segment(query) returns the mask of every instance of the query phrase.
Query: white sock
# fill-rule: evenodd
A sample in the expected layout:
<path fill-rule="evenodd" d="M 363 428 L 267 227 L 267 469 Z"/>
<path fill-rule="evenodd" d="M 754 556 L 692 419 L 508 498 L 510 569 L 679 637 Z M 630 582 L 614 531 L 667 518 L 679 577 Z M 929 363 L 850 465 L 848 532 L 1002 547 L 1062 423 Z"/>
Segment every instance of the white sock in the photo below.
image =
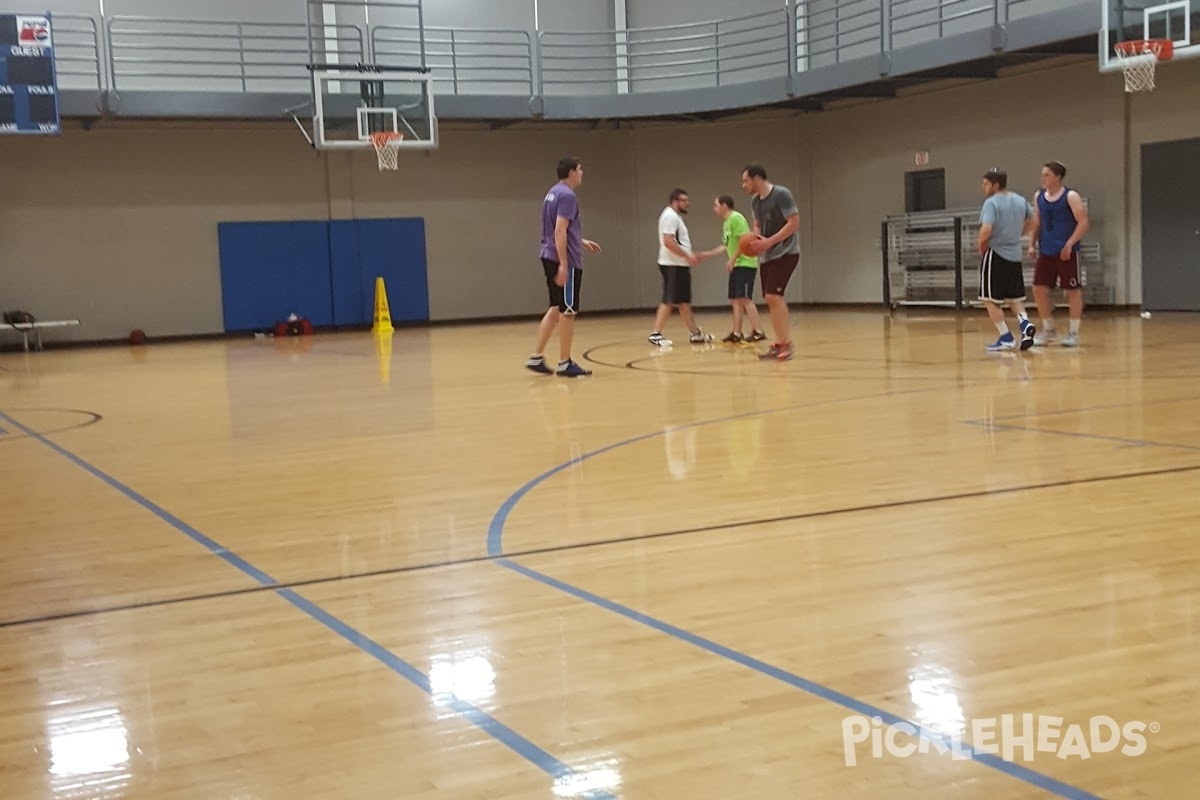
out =
<path fill-rule="evenodd" d="M 996 323 L 995 322 L 996 326 L 1002 337 L 1011 334 L 1006 322 L 1001 321 Z"/>
<path fill-rule="evenodd" d="M 1054 319 L 1047 319 L 1043 318 L 1041 321 L 1043 330 L 1047 332 L 1052 332 L 1055 330 Z"/>
<path fill-rule="evenodd" d="M 1027 322 L 1029 318 L 1027 312 L 1020 312 L 1017 316 L 1019 322 Z"/>
<path fill-rule="evenodd" d="M 1081 319 L 1071 319 L 1069 323 L 1069 330 L 1072 335 L 1078 335 L 1081 322 Z"/>

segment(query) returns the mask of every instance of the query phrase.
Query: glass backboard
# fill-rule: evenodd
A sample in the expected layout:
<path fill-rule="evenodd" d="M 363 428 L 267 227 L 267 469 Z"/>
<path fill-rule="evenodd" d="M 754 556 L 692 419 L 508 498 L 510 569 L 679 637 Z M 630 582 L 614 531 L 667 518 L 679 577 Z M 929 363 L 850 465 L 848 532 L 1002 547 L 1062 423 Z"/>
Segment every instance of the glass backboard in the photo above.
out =
<path fill-rule="evenodd" d="M 437 147 L 437 123 L 434 107 L 434 93 L 431 74 L 424 70 L 392 67 L 323 65 L 312 68 L 313 84 L 313 146 L 319 149 L 373 148 L 371 133 L 385 132 L 402 134 L 398 147 L 402 149 L 432 149 Z"/>

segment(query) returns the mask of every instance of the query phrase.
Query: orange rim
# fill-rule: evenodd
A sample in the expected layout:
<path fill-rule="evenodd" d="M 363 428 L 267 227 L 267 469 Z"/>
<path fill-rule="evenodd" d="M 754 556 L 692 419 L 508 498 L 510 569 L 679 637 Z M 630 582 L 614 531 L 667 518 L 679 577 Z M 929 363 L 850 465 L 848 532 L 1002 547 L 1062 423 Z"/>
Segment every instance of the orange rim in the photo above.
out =
<path fill-rule="evenodd" d="M 396 132 L 375 132 L 369 136 L 376 146 L 385 146 L 394 141 L 403 140 L 403 134 Z"/>
<path fill-rule="evenodd" d="M 1154 54 L 1158 60 L 1169 60 L 1173 55 L 1173 41 L 1165 39 L 1150 39 L 1146 40 L 1133 40 L 1118 42 L 1115 46 L 1115 50 L 1126 56 L 1132 56 L 1148 54 Z"/>

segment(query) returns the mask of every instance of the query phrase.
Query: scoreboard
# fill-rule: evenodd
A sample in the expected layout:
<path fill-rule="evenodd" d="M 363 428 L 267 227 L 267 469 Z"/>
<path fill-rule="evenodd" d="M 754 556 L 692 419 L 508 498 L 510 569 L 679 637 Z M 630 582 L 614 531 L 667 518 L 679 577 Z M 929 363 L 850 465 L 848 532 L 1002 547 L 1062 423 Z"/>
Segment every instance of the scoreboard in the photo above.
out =
<path fill-rule="evenodd" d="M 0 14 L 0 134 L 60 134 L 60 109 L 50 12 L 32 14 Z"/>

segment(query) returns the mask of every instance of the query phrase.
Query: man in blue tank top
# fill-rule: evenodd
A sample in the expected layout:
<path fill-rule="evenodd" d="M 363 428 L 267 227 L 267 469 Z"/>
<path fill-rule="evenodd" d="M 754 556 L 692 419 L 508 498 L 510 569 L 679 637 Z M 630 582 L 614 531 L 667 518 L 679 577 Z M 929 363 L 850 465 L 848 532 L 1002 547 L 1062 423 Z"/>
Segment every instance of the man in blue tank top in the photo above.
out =
<path fill-rule="evenodd" d="M 984 174 L 982 184 L 986 199 L 981 210 L 978 246 L 982 256 L 979 283 L 979 297 L 984 303 L 990 318 L 1000 333 L 999 339 L 986 348 L 992 352 L 1016 349 L 1018 345 L 1004 318 L 1003 306 L 1007 304 L 1017 316 L 1020 330 L 1020 350 L 1028 349 L 1034 342 L 1035 328 L 1026 315 L 1024 301 L 1026 296 L 1021 261 L 1021 236 L 1032 229 L 1034 215 L 1030 205 L 1022 196 L 1007 190 L 1007 173 L 993 168 Z"/>
<path fill-rule="evenodd" d="M 1058 284 L 1064 290 L 1069 307 L 1070 325 L 1068 334 L 1060 343 L 1065 347 L 1077 347 L 1083 308 L 1083 299 L 1079 276 L 1078 255 L 1081 240 L 1090 226 L 1087 211 L 1080 195 L 1063 184 L 1067 169 L 1061 162 L 1052 161 L 1043 165 L 1041 173 L 1042 189 L 1035 197 L 1035 235 L 1031 240 L 1029 255 L 1037 258 L 1034 275 L 1034 297 L 1041 319 L 1042 333 L 1035 338 L 1035 344 L 1041 346 L 1052 342 L 1056 337 L 1050 291 Z"/>

